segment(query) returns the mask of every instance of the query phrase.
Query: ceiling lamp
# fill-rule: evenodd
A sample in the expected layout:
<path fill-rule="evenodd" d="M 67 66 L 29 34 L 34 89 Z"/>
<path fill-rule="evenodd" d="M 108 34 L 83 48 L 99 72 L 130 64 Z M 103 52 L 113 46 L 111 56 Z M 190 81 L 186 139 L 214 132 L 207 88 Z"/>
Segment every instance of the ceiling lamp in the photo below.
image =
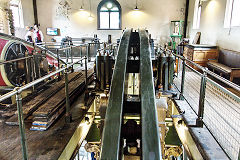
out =
<path fill-rule="evenodd" d="M 82 1 L 82 3 L 80 9 L 78 10 L 83 11 L 84 11 L 84 6 L 83 8 L 84 5 L 83 0 Z"/>
<path fill-rule="evenodd" d="M 90 8 L 90 14 L 88 18 L 89 21 L 93 21 L 94 18 L 91 14 L 91 0 L 89 0 Z"/>
<path fill-rule="evenodd" d="M 134 10 L 137 11 L 139 10 L 137 0 L 136 1 L 136 8 L 135 6 Z"/>
<path fill-rule="evenodd" d="M 112 3 L 109 2 L 107 5 L 107 8 L 110 9 L 113 7 Z"/>
<path fill-rule="evenodd" d="M 90 15 L 88 18 L 89 21 L 93 21 L 94 19 L 94 17 Z"/>
<path fill-rule="evenodd" d="M 84 11 L 84 8 L 81 6 L 80 10 L 79 8 L 80 11 Z"/>

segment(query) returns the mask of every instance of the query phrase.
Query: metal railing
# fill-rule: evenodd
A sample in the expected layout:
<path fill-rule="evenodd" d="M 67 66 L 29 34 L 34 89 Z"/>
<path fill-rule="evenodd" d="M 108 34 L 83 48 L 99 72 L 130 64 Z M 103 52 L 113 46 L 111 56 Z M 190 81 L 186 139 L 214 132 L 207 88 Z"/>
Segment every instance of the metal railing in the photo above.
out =
<path fill-rule="evenodd" d="M 25 128 L 23 116 L 22 105 L 22 98 L 21 93 L 25 90 L 34 86 L 39 83 L 48 79 L 53 76 L 62 73 L 60 72 L 64 72 L 65 78 L 65 86 L 66 106 L 66 118 L 65 116 L 66 123 L 69 123 L 71 119 L 70 108 L 69 96 L 68 87 L 68 71 L 70 67 L 72 70 L 73 65 L 80 63 L 82 63 L 82 60 L 85 60 L 85 71 L 87 68 L 87 57 L 84 57 L 73 63 L 69 64 L 67 64 L 64 68 L 58 69 L 58 70 L 33 81 L 21 87 L 17 87 L 12 91 L 0 96 L 0 102 L 5 100 L 15 95 L 16 95 L 17 112 L 18 116 L 19 127 L 21 139 L 22 155 L 24 160 L 27 160 L 28 158 L 27 146 L 26 139 Z M 87 84 L 87 72 L 84 73 L 86 74 L 85 80 L 86 86 Z"/>
<path fill-rule="evenodd" d="M 205 67 L 203 67 L 184 57 L 174 53 L 172 50 L 164 50 L 167 52 L 174 55 L 179 61 L 177 62 L 182 62 L 179 76 L 175 77 L 176 86 L 180 93 L 179 99 L 183 100 L 184 99 L 190 104 L 192 108 L 195 112 L 198 118 L 196 120 L 196 127 L 203 127 L 203 123 L 205 125 L 223 149 L 231 159 L 237 159 L 239 155 L 240 143 L 240 97 L 236 95 L 228 89 L 220 84 L 227 86 L 232 89 L 236 92 L 240 93 L 240 86 L 212 72 Z M 200 94 L 194 97 L 193 92 L 189 88 L 195 88 L 195 92 Z M 192 106 L 193 102 L 198 105 Z M 200 84 L 200 87 L 195 85 Z M 215 82 L 219 80 L 219 83 Z"/>
<path fill-rule="evenodd" d="M 102 51 L 111 53 L 111 55 L 115 56 L 117 48 L 117 44 L 113 43 L 113 44 L 102 43 L 98 42 L 80 43 L 78 43 L 74 42 L 74 44 L 64 43 L 54 42 L 48 43 L 50 42 L 43 42 L 45 43 L 37 44 L 38 46 L 46 49 L 52 52 L 57 56 L 55 57 L 60 57 L 60 58 L 65 60 L 66 63 L 73 63 L 74 59 L 79 59 L 77 58 L 85 56 L 87 57 L 89 62 L 91 61 L 91 58 L 96 56 L 97 54 L 98 53 Z"/>

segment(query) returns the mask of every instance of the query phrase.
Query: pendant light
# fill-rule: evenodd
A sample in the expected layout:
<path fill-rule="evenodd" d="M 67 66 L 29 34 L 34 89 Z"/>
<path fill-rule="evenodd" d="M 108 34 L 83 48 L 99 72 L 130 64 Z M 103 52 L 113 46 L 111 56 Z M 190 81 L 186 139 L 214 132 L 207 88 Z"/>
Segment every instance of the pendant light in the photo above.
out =
<path fill-rule="evenodd" d="M 81 6 L 79 10 L 82 11 L 84 11 L 84 4 L 83 0 L 82 1 L 82 2 Z"/>
<path fill-rule="evenodd" d="M 135 6 L 134 10 L 137 11 L 139 10 L 137 0 L 136 1 L 136 8 Z"/>
<path fill-rule="evenodd" d="M 91 0 L 89 0 L 90 8 L 90 14 L 88 18 L 89 21 L 93 21 L 94 18 L 91 14 Z"/>

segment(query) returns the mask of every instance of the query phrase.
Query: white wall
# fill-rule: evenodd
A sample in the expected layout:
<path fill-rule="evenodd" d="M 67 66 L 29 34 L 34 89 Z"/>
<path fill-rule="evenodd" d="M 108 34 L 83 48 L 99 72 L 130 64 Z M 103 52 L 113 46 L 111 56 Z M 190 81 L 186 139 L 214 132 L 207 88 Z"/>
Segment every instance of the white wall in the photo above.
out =
<path fill-rule="evenodd" d="M 67 35 L 73 37 L 86 37 L 91 36 L 92 38 L 94 34 L 98 34 L 98 37 L 103 41 L 107 40 L 107 35 L 110 34 L 112 35 L 114 40 L 120 37 L 122 31 L 108 31 L 97 30 L 97 7 L 100 1 L 101 0 L 91 0 L 92 4 L 92 14 L 94 18 L 93 22 L 88 20 L 89 10 L 89 0 L 84 0 L 84 7 L 87 12 L 85 16 L 77 10 L 81 7 L 81 0 L 67 0 L 71 2 L 70 7 L 69 20 L 63 16 L 57 16 L 56 12 L 59 5 L 58 3 L 63 0 L 37 0 L 38 12 L 38 16 L 39 22 L 41 26 L 40 29 L 46 34 L 46 27 L 53 27 L 60 28 L 61 33 L 61 37 L 54 37 L 58 40 Z M 169 25 L 171 20 L 184 20 L 184 13 L 181 12 L 181 8 L 183 11 L 185 7 L 185 0 L 140 0 L 138 1 L 141 12 L 137 14 L 137 15 L 133 13 L 133 8 L 135 8 L 135 0 L 118 0 L 122 8 L 122 29 L 127 28 L 132 28 L 136 29 L 141 28 L 147 28 L 152 35 L 154 39 L 166 41 L 168 39 L 170 32 Z M 48 42 L 52 37 L 45 35 L 45 38 Z"/>
<path fill-rule="evenodd" d="M 224 28 L 224 20 L 225 14 L 226 0 L 210 0 L 207 2 L 203 2 L 202 12 L 201 16 L 200 29 L 192 29 L 193 20 L 194 6 L 195 0 L 190 0 L 189 13 L 188 31 L 191 43 L 194 38 L 196 32 L 201 32 L 201 44 L 207 44 L 216 45 L 220 47 L 232 50 L 239 51 L 240 51 L 240 43 L 239 39 L 240 35 L 240 27 L 238 27 L 232 28 L 230 34 L 229 33 L 229 29 Z"/>

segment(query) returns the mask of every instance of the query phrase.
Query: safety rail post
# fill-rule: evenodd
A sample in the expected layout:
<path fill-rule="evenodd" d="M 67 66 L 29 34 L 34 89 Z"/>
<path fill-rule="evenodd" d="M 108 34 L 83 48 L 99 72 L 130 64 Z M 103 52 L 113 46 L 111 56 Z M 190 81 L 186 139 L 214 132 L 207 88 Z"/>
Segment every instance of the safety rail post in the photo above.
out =
<path fill-rule="evenodd" d="M 70 123 L 71 121 L 70 105 L 69 95 L 69 91 L 68 84 L 69 83 L 68 78 L 68 69 L 67 66 L 64 72 L 65 78 L 65 90 L 66 104 L 66 110 L 65 121 L 66 123 Z"/>
<path fill-rule="evenodd" d="M 90 43 L 88 43 L 87 46 L 87 59 L 89 63 L 91 61 L 90 56 Z"/>
<path fill-rule="evenodd" d="M 34 57 L 32 56 L 30 60 L 31 64 L 30 62 L 31 66 L 32 76 L 31 74 L 32 77 L 32 81 L 36 80 L 35 79 L 36 73 L 34 65 Z M 33 84 L 33 90 L 35 90 L 35 86 Z"/>
<path fill-rule="evenodd" d="M 182 100 L 184 99 L 184 95 L 183 97 L 184 91 L 184 87 L 185 77 L 186 63 L 185 59 L 182 60 L 182 66 L 183 64 L 182 69 L 182 74 L 181 85 L 181 89 L 179 99 Z"/>
<path fill-rule="evenodd" d="M 84 105 L 87 106 L 88 101 L 87 103 L 87 101 L 89 96 L 88 89 L 88 77 L 87 70 L 88 72 L 87 68 L 88 62 L 87 63 L 88 59 L 85 55 L 85 101 L 84 99 L 85 103 Z"/>
<path fill-rule="evenodd" d="M 58 69 L 60 69 L 60 62 L 59 49 L 56 49 L 57 57 Z M 61 80 L 60 71 L 58 74 L 58 81 L 60 81 Z"/>
<path fill-rule="evenodd" d="M 94 56 L 98 55 L 97 54 L 97 44 L 98 43 L 94 42 Z"/>
<path fill-rule="evenodd" d="M 80 52 L 80 58 L 82 58 L 82 47 L 83 46 L 79 45 L 80 50 L 79 54 Z M 80 64 L 81 68 L 83 65 L 83 61 L 81 59 L 81 66 Z"/>
<path fill-rule="evenodd" d="M 67 65 L 68 63 L 68 49 L 63 49 L 63 52 L 65 52 L 66 62 Z M 68 45 L 67 46 L 68 48 Z"/>
<path fill-rule="evenodd" d="M 21 92 L 19 87 L 16 87 L 14 90 L 17 92 L 16 97 L 17 110 L 18 114 L 18 120 L 20 133 L 21 139 L 21 145 L 23 160 L 28 160 L 28 155 L 27 148 L 26 139 L 25 126 L 23 117 L 22 104 L 22 99 Z"/>
<path fill-rule="evenodd" d="M 73 63 L 73 49 L 72 48 L 74 47 L 70 46 L 70 50 L 71 58 L 71 63 Z"/>
<path fill-rule="evenodd" d="M 29 60 L 29 54 L 28 56 L 25 60 L 25 64 L 26 70 L 25 69 L 26 73 L 26 83 L 29 83 L 31 80 L 31 74 L 29 73 L 31 73 L 30 69 L 31 71 L 30 61 L 32 60 Z"/>
<path fill-rule="evenodd" d="M 70 46 L 70 50 L 71 58 L 71 63 L 73 63 L 73 55 L 72 48 L 74 47 Z M 73 74 L 74 70 L 74 65 L 72 65 L 71 67 L 71 71 Z"/>
<path fill-rule="evenodd" d="M 204 70 L 203 73 L 201 80 L 200 93 L 199 103 L 198 114 L 198 118 L 196 120 L 196 126 L 199 127 L 203 127 L 203 122 L 204 106 L 205 98 L 206 86 L 206 82 L 207 74 Z"/>

